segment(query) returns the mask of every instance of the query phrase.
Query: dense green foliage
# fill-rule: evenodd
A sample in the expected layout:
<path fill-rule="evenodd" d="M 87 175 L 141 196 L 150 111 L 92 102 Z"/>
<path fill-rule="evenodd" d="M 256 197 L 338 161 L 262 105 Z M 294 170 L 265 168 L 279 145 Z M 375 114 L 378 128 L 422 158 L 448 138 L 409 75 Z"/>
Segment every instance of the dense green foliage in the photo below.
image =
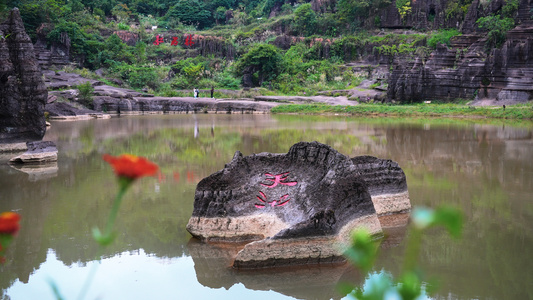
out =
<path fill-rule="evenodd" d="M 444 27 L 441 21 L 428 28 L 402 35 L 395 31 L 380 30 L 384 9 L 397 9 L 403 23 L 407 22 L 413 3 L 409 0 L 344 0 L 320 2 L 318 6 L 307 1 L 263 0 L 176 0 L 4 0 L 0 5 L 0 17 L 6 16 L 7 9 L 18 6 L 31 39 L 45 36 L 48 45 L 64 43 L 67 34 L 70 41 L 70 58 L 81 68 L 92 70 L 103 69 L 106 78 L 90 75 L 101 80 L 111 80 L 135 89 L 147 89 L 152 93 L 165 96 L 178 95 L 177 89 L 191 90 L 195 86 L 202 89 L 217 88 L 241 89 L 243 74 L 250 74 L 254 87 L 266 87 L 273 93 L 297 95 L 304 93 L 311 95 L 323 90 L 354 88 L 364 79 L 364 73 L 348 69 L 345 64 L 373 55 L 381 61 L 394 62 L 398 57 L 410 59 L 420 58 L 424 61 L 438 44 L 450 45 L 451 38 L 460 34 L 458 28 L 431 30 Z M 501 8 L 489 12 L 486 2 L 479 6 L 480 14 L 476 24 L 487 32 L 487 48 L 500 47 L 505 40 L 506 32 L 514 26 L 520 1 L 506 0 Z M 441 16 L 451 26 L 464 18 L 473 0 L 449 0 Z M 185 46 L 182 37 L 191 33 L 207 38 L 201 49 Z M 139 39 L 135 45 L 126 45 L 115 31 L 127 32 Z M 288 44 L 276 47 L 280 30 L 284 35 L 297 37 Z M 428 24 L 432 24 L 436 15 L 431 10 L 428 14 Z M 164 43 L 154 44 L 155 36 L 164 37 Z M 173 37 L 179 37 L 178 43 L 171 44 Z"/>

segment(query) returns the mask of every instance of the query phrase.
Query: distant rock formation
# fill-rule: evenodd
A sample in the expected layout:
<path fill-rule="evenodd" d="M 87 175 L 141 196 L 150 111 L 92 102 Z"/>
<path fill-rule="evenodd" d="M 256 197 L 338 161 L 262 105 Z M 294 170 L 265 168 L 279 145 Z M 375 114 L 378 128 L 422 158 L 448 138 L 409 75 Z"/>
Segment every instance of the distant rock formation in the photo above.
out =
<path fill-rule="evenodd" d="M 26 33 L 18 8 L 14 8 L 5 22 L 0 25 L 0 143 L 5 142 L 40 140 L 44 136 L 46 127 L 43 109 L 47 98 L 47 93 L 39 66 L 35 57 L 33 46 L 29 37 Z"/>
<path fill-rule="evenodd" d="M 388 98 L 399 102 L 431 100 L 449 100 L 458 98 L 479 100 L 486 99 L 492 99 L 500 105 L 507 104 L 523 103 L 533 100 L 533 23 L 529 21 L 522 24 L 507 33 L 507 40 L 500 49 L 494 49 L 487 55 L 485 47 L 485 40 L 476 35 L 469 34 L 454 38 L 450 47 L 439 45 L 426 62 L 418 58 L 413 61 L 397 59 L 393 65 L 388 87 Z"/>
<path fill-rule="evenodd" d="M 194 210 L 186 229 L 194 236 L 204 241 L 219 242 L 249 242 L 237 255 L 233 265 L 237 268 L 253 268 L 303 264 L 344 262 L 340 245 L 348 243 L 351 231 L 356 228 L 365 227 L 371 234 L 380 234 L 382 230 L 375 207 L 379 206 L 381 215 L 410 211 L 410 204 L 404 174 L 395 162 L 371 157 L 365 157 L 352 160 L 326 145 L 316 142 L 300 142 L 291 147 L 287 154 L 262 153 L 244 157 L 239 151 L 224 169 L 200 181 L 195 194 Z"/>

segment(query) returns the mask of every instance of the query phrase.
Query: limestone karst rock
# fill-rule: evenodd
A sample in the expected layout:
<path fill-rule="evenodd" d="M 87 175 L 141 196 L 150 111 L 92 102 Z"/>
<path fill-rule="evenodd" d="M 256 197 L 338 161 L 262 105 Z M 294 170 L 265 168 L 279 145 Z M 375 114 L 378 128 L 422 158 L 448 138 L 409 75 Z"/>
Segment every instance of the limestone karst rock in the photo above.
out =
<path fill-rule="evenodd" d="M 44 136 L 46 128 L 43 109 L 47 98 L 47 93 L 39 66 L 36 60 L 32 43 L 26 32 L 18 9 L 14 8 L 5 22 L 0 25 L 0 143 L 7 142 L 40 140 Z"/>
<path fill-rule="evenodd" d="M 251 268 L 298 264 L 331 263 L 343 261 L 341 245 L 348 243 L 351 231 L 356 228 L 364 227 L 373 234 L 381 234 L 381 227 L 370 190 L 374 193 L 377 200 L 384 203 L 403 202 L 398 205 L 385 205 L 380 208 L 382 214 L 409 211 L 410 206 L 404 172 L 393 162 L 370 157 L 354 161 L 329 146 L 316 142 L 301 142 L 292 146 L 287 154 L 260 153 L 244 157 L 239 151 L 224 169 L 211 175 L 199 182 L 196 190 L 193 214 L 186 228 L 194 236 L 206 242 L 248 242 L 235 258 L 234 268 Z M 378 184 L 385 184 L 386 188 L 379 189 Z M 366 183 L 365 176 L 369 178 Z"/>

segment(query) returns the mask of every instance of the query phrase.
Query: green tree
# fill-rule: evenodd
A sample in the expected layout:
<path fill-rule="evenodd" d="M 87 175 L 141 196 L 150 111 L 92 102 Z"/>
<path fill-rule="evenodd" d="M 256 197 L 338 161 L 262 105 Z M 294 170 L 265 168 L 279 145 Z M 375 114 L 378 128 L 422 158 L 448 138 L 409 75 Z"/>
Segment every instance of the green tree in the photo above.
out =
<path fill-rule="evenodd" d="M 118 22 L 127 22 L 129 19 L 132 12 L 128 7 L 126 4 L 120 3 L 116 5 L 115 5 L 111 11 L 112 15 L 115 17 Z"/>
<path fill-rule="evenodd" d="M 55 25 L 54 29 L 49 32 L 47 36 L 50 43 L 57 42 L 61 42 L 61 34 L 64 33 L 68 34 L 71 43 L 70 54 L 76 56 L 86 56 L 88 48 L 87 41 L 90 37 L 82 29 L 79 24 L 74 22 L 68 21 L 62 19 Z"/>
<path fill-rule="evenodd" d="M 410 13 L 412 8 L 411 5 L 411 1 L 409 0 L 396 0 L 396 3 L 395 3 L 399 13 L 402 19 L 405 18 L 406 15 Z"/>
<path fill-rule="evenodd" d="M 30 37 L 34 38 L 36 30 L 42 23 L 55 23 L 68 12 L 68 8 L 63 0 L 31 0 L 17 3 L 15 0 L 12 4 L 14 5 L 18 5 L 21 16 L 25 26 L 25 28 Z"/>
<path fill-rule="evenodd" d="M 225 7 L 221 6 L 220 6 L 215 10 L 214 15 L 214 16 L 217 26 L 221 20 L 223 24 L 225 20 L 225 14 L 227 10 Z"/>
<path fill-rule="evenodd" d="M 519 5 L 519 1 L 517 0 L 506 0 L 506 4 L 502 7 L 502 16 L 505 17 L 511 18 L 515 16 L 513 15 L 518 11 Z"/>
<path fill-rule="evenodd" d="M 489 16 L 478 19 L 476 23 L 478 24 L 479 28 L 483 29 L 488 30 L 487 39 L 486 45 L 489 49 L 494 47 L 499 48 L 505 42 L 506 38 L 506 33 L 513 28 L 515 24 L 514 19 L 506 17 L 502 18 L 501 16 L 498 15 L 494 16 Z"/>
<path fill-rule="evenodd" d="M 260 86 L 264 82 L 274 80 L 280 73 L 282 65 L 282 57 L 277 47 L 269 44 L 256 44 L 244 55 L 241 58 L 236 65 L 236 71 L 238 75 L 251 74 L 257 78 L 257 82 Z"/>
<path fill-rule="evenodd" d="M 315 13 L 312 9 L 310 3 L 307 3 L 300 6 L 295 10 L 294 15 L 294 26 L 296 30 L 299 34 L 308 35 L 312 35 L 315 31 L 317 23 L 317 18 Z"/>
<path fill-rule="evenodd" d="M 196 0 L 179 0 L 176 4 L 169 9 L 164 18 L 164 20 L 169 21 L 179 21 L 185 24 L 193 25 L 201 29 L 212 25 L 212 20 L 211 13 L 204 2 Z"/>
<path fill-rule="evenodd" d="M 353 24 L 358 18 L 365 18 L 372 14 L 376 13 L 380 9 L 385 7 L 390 4 L 391 4 L 391 0 L 339 0 L 337 3 L 337 9 L 340 20 L 344 22 L 349 24 Z"/>

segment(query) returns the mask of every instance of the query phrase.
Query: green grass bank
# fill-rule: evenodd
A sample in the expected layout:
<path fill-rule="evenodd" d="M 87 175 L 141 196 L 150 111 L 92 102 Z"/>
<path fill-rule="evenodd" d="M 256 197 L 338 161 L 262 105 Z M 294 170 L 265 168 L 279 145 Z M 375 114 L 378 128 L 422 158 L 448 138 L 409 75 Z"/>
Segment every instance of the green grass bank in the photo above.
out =
<path fill-rule="evenodd" d="M 353 106 L 334 106 L 322 104 L 289 104 L 278 106 L 272 109 L 272 113 L 326 114 L 331 113 L 335 114 L 368 115 L 385 115 L 405 117 L 407 116 L 420 117 L 457 117 L 480 118 L 517 119 L 528 119 L 533 120 L 533 106 L 529 105 L 510 105 L 505 108 L 492 106 L 488 107 L 477 107 L 465 105 L 451 104 L 425 104 L 403 105 L 364 104 Z"/>

